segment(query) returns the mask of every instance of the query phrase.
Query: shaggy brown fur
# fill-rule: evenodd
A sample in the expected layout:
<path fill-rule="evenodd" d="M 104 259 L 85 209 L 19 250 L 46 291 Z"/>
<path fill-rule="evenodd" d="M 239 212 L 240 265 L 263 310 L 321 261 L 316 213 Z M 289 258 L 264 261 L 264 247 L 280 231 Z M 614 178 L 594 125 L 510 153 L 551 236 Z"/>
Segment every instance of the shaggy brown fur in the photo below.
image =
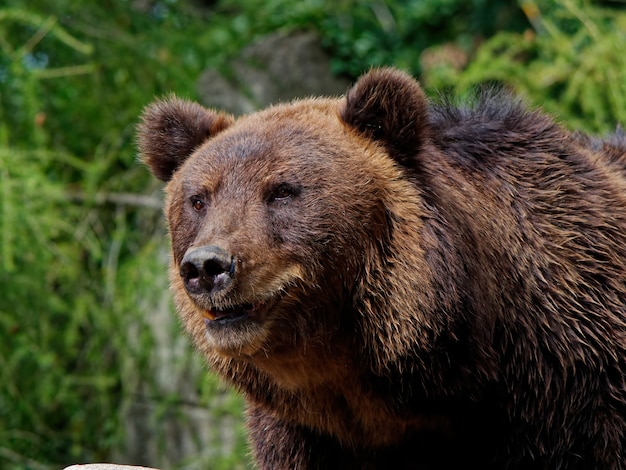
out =
<path fill-rule="evenodd" d="M 428 102 L 416 81 L 401 72 L 385 69 L 369 72 L 341 99 L 314 99 L 277 106 L 236 120 L 173 98 L 153 104 L 146 111 L 139 129 L 141 154 L 157 177 L 168 182 L 166 208 L 172 242 L 171 278 L 178 310 L 188 333 L 213 369 L 243 393 L 247 401 L 250 438 L 258 464 L 263 469 L 348 468 L 626 468 L 626 139 L 622 132 L 604 141 L 568 133 L 543 114 L 527 110 L 507 95 L 485 91 L 469 108 Z"/>

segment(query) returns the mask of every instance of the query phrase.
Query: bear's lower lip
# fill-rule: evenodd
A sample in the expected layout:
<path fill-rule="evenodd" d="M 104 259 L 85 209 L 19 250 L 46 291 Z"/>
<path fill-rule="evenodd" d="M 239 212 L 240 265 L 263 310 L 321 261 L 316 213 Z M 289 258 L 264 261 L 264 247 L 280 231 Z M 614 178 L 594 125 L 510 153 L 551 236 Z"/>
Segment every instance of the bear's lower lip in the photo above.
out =
<path fill-rule="evenodd" d="M 266 302 L 260 302 L 256 304 L 245 304 L 224 308 L 219 308 L 205 309 L 203 312 L 203 317 L 210 322 L 215 322 L 234 321 L 250 317 L 256 317 L 266 304 Z"/>

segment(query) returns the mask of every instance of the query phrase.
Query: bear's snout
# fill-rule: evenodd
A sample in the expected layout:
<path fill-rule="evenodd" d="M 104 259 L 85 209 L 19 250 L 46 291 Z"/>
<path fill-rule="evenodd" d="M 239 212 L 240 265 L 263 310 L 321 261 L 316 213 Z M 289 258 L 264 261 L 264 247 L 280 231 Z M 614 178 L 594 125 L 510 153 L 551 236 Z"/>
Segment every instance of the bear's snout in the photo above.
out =
<path fill-rule="evenodd" d="M 191 294 L 202 294 L 207 293 L 212 296 L 228 287 L 234 279 L 236 266 L 235 257 L 230 254 L 218 246 L 203 246 L 201 247 L 189 249 L 185 254 L 181 262 L 180 275 L 184 283 L 186 290 Z"/>

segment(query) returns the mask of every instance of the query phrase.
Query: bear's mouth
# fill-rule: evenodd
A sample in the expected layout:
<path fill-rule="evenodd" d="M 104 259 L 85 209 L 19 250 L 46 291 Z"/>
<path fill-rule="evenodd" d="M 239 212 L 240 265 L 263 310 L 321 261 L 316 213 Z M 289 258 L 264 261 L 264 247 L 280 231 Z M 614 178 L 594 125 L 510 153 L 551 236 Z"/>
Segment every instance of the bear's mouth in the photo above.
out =
<path fill-rule="evenodd" d="M 255 304 L 249 303 L 226 307 L 214 307 L 210 309 L 204 309 L 202 315 L 204 319 L 210 322 L 222 322 L 235 321 L 247 318 L 255 318 L 260 319 L 267 306 L 267 302 L 262 301 Z"/>

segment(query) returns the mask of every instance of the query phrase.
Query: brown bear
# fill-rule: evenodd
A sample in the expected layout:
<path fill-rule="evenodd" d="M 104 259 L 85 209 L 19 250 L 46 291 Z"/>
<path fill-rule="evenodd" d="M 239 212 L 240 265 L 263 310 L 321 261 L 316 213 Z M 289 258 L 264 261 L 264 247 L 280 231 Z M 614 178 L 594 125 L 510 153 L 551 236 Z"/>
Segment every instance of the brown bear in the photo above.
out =
<path fill-rule="evenodd" d="M 417 82 L 401 71 L 380 68 L 364 75 L 341 99 L 300 99 L 236 119 L 175 98 L 158 101 L 146 108 L 138 131 L 140 154 L 156 176 L 167 183 L 165 208 L 172 243 L 171 282 L 183 325 L 212 368 L 245 396 L 251 445 L 258 465 L 262 469 L 361 468 L 626 469 L 626 135 L 620 131 L 604 141 L 569 132 L 544 114 L 526 108 L 506 92 L 483 90 L 468 104 L 428 100 Z"/>

